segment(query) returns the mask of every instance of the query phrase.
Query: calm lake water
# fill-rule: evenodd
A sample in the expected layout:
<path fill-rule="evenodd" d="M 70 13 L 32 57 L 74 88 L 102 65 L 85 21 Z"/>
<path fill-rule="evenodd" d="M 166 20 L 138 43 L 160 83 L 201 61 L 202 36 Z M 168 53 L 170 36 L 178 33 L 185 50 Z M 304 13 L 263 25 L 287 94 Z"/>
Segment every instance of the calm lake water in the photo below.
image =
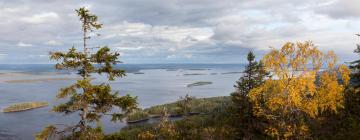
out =
<path fill-rule="evenodd" d="M 107 82 L 106 76 L 94 75 L 93 83 L 109 83 L 115 91 L 120 91 L 121 95 L 128 94 L 138 97 L 139 106 L 143 108 L 175 101 L 187 94 L 199 98 L 204 97 L 227 96 L 234 90 L 233 86 L 235 82 L 242 74 L 237 72 L 243 71 L 243 65 L 239 64 L 141 64 L 121 64 L 119 67 L 127 70 L 128 73 L 126 77 L 116 79 L 115 81 Z M 0 139 L 8 139 L 23 140 L 34 139 L 34 134 L 38 132 L 44 127 L 51 124 L 72 124 L 78 122 L 79 116 L 75 114 L 65 116 L 62 114 L 49 112 L 53 105 L 57 104 L 62 101 L 55 100 L 58 89 L 69 85 L 75 82 L 75 78 L 77 78 L 76 72 L 68 71 L 57 71 L 53 69 L 53 65 L 8 65 L 0 64 L 0 109 L 12 104 L 21 102 L 38 101 L 47 101 L 50 105 L 47 107 L 15 113 L 4 113 L 0 112 Z M 104 117 L 102 122 L 106 133 L 110 133 L 118 130 L 126 125 L 125 123 L 114 123 L 110 121 L 110 117 Z M 187 85 L 198 81 L 208 81 L 214 84 L 188 88 Z M 55 78 L 64 78 L 59 80 Z"/>

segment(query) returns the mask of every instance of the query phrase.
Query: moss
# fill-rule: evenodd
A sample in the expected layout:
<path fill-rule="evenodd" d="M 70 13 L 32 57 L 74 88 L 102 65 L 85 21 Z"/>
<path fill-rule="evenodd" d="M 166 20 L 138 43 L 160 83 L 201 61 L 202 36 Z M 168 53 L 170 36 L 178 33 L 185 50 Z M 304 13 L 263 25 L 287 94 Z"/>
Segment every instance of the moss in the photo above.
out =
<path fill-rule="evenodd" d="M 7 113 L 10 112 L 15 112 L 28 110 L 42 107 L 48 106 L 48 103 L 46 102 L 24 102 L 26 103 L 21 103 L 10 105 L 10 106 L 3 109 L 3 112 Z"/>

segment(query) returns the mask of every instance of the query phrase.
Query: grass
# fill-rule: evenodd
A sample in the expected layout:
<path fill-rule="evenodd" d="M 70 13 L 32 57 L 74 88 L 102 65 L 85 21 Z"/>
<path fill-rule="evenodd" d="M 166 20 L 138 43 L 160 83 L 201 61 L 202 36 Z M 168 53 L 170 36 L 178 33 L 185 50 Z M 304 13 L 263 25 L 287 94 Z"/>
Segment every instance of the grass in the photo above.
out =
<path fill-rule="evenodd" d="M 200 86 L 212 84 L 212 82 L 204 81 L 200 81 L 190 84 L 188 84 L 187 87 L 191 87 Z"/>
<path fill-rule="evenodd" d="M 3 112 L 7 113 L 12 112 L 16 112 L 28 110 L 42 107 L 48 106 L 48 103 L 46 102 L 24 102 L 26 103 L 21 103 L 10 105 L 10 106 L 3 109 Z"/>

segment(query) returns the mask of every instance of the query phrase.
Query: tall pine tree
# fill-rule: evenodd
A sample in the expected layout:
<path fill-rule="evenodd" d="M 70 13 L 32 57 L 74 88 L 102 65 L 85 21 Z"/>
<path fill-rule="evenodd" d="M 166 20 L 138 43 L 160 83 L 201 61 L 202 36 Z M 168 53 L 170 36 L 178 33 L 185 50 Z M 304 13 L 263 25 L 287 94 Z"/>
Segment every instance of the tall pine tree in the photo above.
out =
<path fill-rule="evenodd" d="M 243 72 L 244 74 L 237 82 L 236 80 L 236 85 L 233 86 L 236 88 L 236 93 L 235 91 L 234 96 L 239 95 L 247 95 L 252 88 L 256 87 L 264 82 L 265 77 L 269 75 L 265 70 L 263 66 L 261 61 L 259 62 L 255 61 L 255 56 L 252 51 L 250 51 L 247 56 L 248 63 Z"/>
<path fill-rule="evenodd" d="M 53 111 L 67 115 L 75 113 L 79 113 L 80 119 L 76 124 L 68 126 L 59 126 L 51 125 L 45 128 L 42 132 L 37 135 L 37 139 L 49 139 L 65 137 L 72 139 L 101 139 L 103 135 L 100 125 L 100 118 L 105 115 L 112 115 L 113 122 L 121 119 L 124 115 L 130 112 L 137 107 L 136 99 L 128 95 L 124 96 L 120 96 L 117 92 L 112 92 L 110 85 L 104 83 L 96 85 L 91 83 L 92 78 L 92 74 L 106 74 L 109 80 L 113 80 L 117 77 L 125 76 L 125 70 L 116 69 L 115 66 L 118 62 L 119 53 L 112 53 L 107 46 L 101 47 L 94 53 L 92 53 L 86 42 L 90 39 L 89 32 L 102 28 L 102 24 L 97 23 L 97 16 L 91 13 L 85 8 L 81 8 L 76 11 L 82 23 L 83 41 L 83 50 L 79 51 L 73 47 L 66 52 L 52 52 L 50 58 L 59 62 L 55 67 L 60 70 L 67 69 L 77 70 L 81 79 L 76 81 L 73 85 L 60 89 L 60 90 L 57 96 L 58 99 L 68 99 L 68 101 L 58 105 L 53 108 Z M 109 113 L 114 107 L 118 107 L 121 111 L 117 113 Z M 91 127 L 96 123 L 98 126 L 95 128 Z M 63 130 L 57 130 L 61 128 Z"/>
<path fill-rule="evenodd" d="M 261 127 L 261 121 L 254 117 L 252 110 L 253 106 L 249 99 L 248 94 L 252 89 L 257 87 L 262 84 L 267 76 L 270 74 L 265 70 L 261 61 L 259 62 L 255 61 L 255 55 L 250 51 L 247 56 L 248 63 L 246 66 L 242 76 L 239 79 L 234 86 L 236 90 L 235 92 L 231 94 L 232 100 L 234 104 L 231 108 L 232 112 L 232 118 L 233 124 L 235 128 L 239 139 L 256 139 L 255 137 L 261 135 L 255 135 L 257 130 Z"/>

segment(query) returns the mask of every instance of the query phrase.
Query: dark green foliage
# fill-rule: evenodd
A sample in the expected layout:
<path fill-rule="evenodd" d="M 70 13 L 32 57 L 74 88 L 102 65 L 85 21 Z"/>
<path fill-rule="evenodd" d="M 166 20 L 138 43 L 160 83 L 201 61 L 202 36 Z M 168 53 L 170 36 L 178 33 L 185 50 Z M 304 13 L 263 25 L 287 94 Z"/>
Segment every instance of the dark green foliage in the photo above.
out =
<path fill-rule="evenodd" d="M 250 51 L 247 56 L 248 64 L 243 72 L 245 74 L 237 81 L 236 82 L 237 84 L 233 86 L 236 88 L 236 93 L 233 94 L 233 96 L 247 95 L 251 89 L 258 86 L 264 82 L 265 78 L 265 77 L 269 75 L 269 73 L 265 70 L 261 61 L 258 63 L 259 62 L 255 61 L 255 57 L 253 53 Z"/>
<path fill-rule="evenodd" d="M 205 114 L 189 116 L 184 116 L 183 119 L 175 121 L 167 121 L 167 119 L 163 117 L 160 122 L 156 123 L 147 124 L 141 125 L 131 125 L 124 128 L 120 131 L 112 134 L 105 137 L 107 139 L 120 139 L 132 140 L 139 139 L 139 135 L 145 132 L 149 132 L 154 135 L 155 139 L 162 139 L 185 140 L 190 140 L 197 139 L 202 140 L 234 139 L 234 130 L 229 124 L 229 116 L 230 112 L 226 109 L 231 105 L 230 97 L 211 97 L 213 98 L 192 99 L 188 102 L 191 104 L 191 111 L 196 111 L 200 112 L 205 109 L 201 109 L 197 110 L 196 108 L 208 108 Z M 185 101 L 183 97 L 178 102 L 162 105 L 156 106 L 156 108 L 162 108 L 166 110 L 173 108 L 178 108 L 179 102 Z M 163 110 L 162 112 L 168 112 Z"/>
<path fill-rule="evenodd" d="M 352 75 L 351 76 L 351 84 L 356 90 L 357 88 L 357 92 L 359 92 L 360 84 L 360 59 L 359 59 L 357 60 L 356 60 L 352 62 L 351 63 L 350 67 L 353 71 Z M 357 44 L 357 48 L 353 51 L 356 53 L 359 55 L 360 55 L 360 44 Z"/>
<path fill-rule="evenodd" d="M 86 42 L 89 38 L 86 33 L 101 28 L 102 24 L 97 23 L 97 17 L 84 8 L 81 8 L 76 11 L 83 24 L 84 42 L 84 51 L 78 51 L 73 47 L 67 52 L 52 52 L 50 59 L 60 62 L 55 67 L 60 70 L 65 69 L 75 69 L 82 78 L 72 85 L 61 89 L 60 90 L 57 96 L 58 99 L 67 99 L 69 100 L 54 107 L 52 111 L 66 114 L 79 113 L 80 119 L 78 123 L 74 125 L 65 127 L 64 129 L 59 132 L 55 126 L 49 126 L 37 135 L 37 139 L 47 139 L 57 137 L 62 138 L 65 134 L 67 139 L 101 139 L 103 136 L 102 130 L 100 126 L 100 118 L 104 115 L 111 115 L 114 122 L 120 120 L 127 114 L 137 108 L 137 104 L 136 99 L 128 95 L 124 96 L 120 96 L 118 92 L 113 92 L 109 84 L 102 83 L 102 84 L 95 85 L 91 83 L 91 74 L 95 73 L 100 74 L 107 74 L 109 80 L 115 80 L 113 78 L 125 76 L 125 71 L 113 68 L 118 62 L 119 53 L 112 53 L 108 47 L 102 47 L 94 53 L 88 52 Z M 118 107 L 122 111 L 117 113 L 108 114 L 114 107 Z M 91 125 L 97 122 L 97 127 L 93 128 Z"/>
<path fill-rule="evenodd" d="M 247 95 L 250 91 L 252 89 L 262 84 L 265 80 L 265 79 L 269 74 L 264 68 L 261 62 L 256 62 L 254 54 L 250 51 L 247 56 L 248 64 L 245 68 L 243 76 L 237 81 L 237 85 L 235 85 L 236 91 L 231 94 L 234 105 L 230 107 L 231 112 L 232 112 L 229 118 L 232 122 L 232 126 L 236 129 L 236 131 L 238 138 L 254 139 L 258 135 L 259 131 L 262 126 L 262 121 L 257 118 L 253 115 L 253 106 L 249 99 Z"/>

